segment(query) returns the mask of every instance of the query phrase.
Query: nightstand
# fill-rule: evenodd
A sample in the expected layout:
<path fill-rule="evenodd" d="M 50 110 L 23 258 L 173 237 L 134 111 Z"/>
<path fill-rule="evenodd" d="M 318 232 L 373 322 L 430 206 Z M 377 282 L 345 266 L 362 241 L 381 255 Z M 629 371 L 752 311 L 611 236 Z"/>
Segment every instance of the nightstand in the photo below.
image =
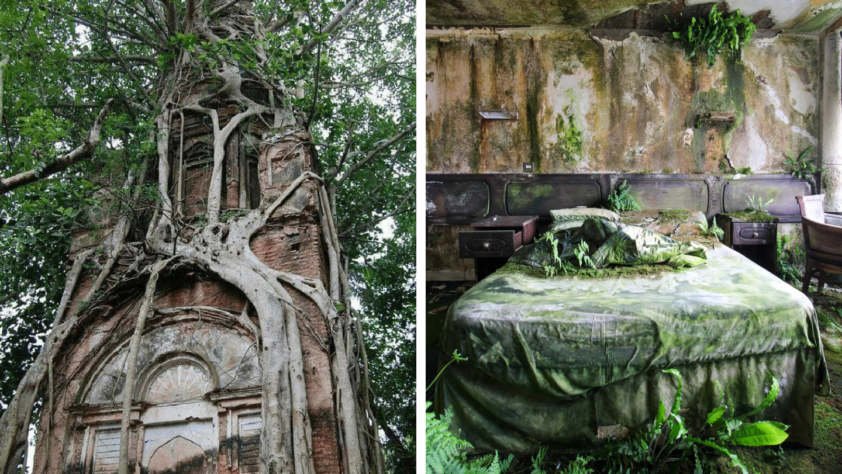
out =
<path fill-rule="evenodd" d="M 716 214 L 717 223 L 724 231 L 723 243 L 727 246 L 742 254 L 765 269 L 772 273 L 776 273 L 777 245 L 777 218 L 772 222 L 753 222 L 744 220 L 724 214 Z"/>
<path fill-rule="evenodd" d="M 470 224 L 474 230 L 459 232 L 459 258 L 473 258 L 475 262 L 475 274 L 478 282 L 504 265 L 508 259 L 513 253 L 524 245 L 530 244 L 534 239 L 537 229 L 538 216 L 493 216 Z"/>

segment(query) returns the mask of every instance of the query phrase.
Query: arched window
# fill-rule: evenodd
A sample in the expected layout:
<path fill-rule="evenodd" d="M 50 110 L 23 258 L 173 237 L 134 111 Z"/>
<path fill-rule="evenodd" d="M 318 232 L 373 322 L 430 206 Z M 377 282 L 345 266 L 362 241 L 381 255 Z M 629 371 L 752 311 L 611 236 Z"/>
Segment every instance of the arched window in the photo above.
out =
<path fill-rule="evenodd" d="M 179 356 L 158 365 L 148 374 L 139 398 L 147 402 L 154 404 L 179 403 L 203 399 L 205 395 L 209 393 L 215 389 L 215 384 L 205 364 L 193 357 Z"/>

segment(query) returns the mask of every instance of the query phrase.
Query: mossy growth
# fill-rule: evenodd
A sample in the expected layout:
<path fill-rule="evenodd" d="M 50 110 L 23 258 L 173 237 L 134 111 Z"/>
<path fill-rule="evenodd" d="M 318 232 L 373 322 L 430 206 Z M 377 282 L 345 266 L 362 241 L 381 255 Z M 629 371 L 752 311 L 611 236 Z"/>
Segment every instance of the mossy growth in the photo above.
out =
<path fill-rule="evenodd" d="M 665 265 L 649 265 L 615 266 L 613 265 L 608 267 L 595 269 L 574 267 L 565 274 L 559 272 L 553 278 L 570 278 L 577 277 L 583 279 L 617 278 L 626 277 L 632 278 L 634 277 L 654 275 L 660 274 L 666 272 L 674 272 L 681 271 Z M 538 278 L 549 278 L 543 269 L 520 264 L 509 262 L 496 271 L 495 274 L 522 274 Z"/>
<path fill-rule="evenodd" d="M 659 215 L 660 221 L 664 223 L 680 223 L 684 222 L 688 220 L 695 214 L 691 211 L 685 210 L 660 210 Z"/>
<path fill-rule="evenodd" d="M 741 222 L 757 222 L 768 223 L 775 222 L 777 218 L 765 211 L 759 211 L 752 209 L 747 209 L 725 214 L 734 220 Z"/>
<path fill-rule="evenodd" d="M 577 128 L 575 122 L 575 115 L 571 113 L 567 115 L 566 121 L 563 114 L 557 114 L 556 120 L 557 140 L 556 147 L 562 159 L 566 163 L 575 163 L 582 154 L 583 136 L 582 131 Z"/>

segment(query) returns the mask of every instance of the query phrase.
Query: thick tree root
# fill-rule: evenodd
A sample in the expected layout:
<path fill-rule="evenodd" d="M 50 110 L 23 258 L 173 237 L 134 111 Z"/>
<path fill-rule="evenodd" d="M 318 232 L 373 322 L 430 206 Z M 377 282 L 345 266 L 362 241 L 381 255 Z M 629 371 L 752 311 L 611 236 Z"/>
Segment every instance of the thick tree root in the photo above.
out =
<path fill-rule="evenodd" d="M 130 432 L 129 428 L 133 396 L 133 390 L 136 374 L 138 353 L 142 334 L 148 314 L 152 312 L 154 296 L 160 272 L 164 267 L 170 263 L 171 259 L 156 262 L 151 270 L 137 320 L 135 329 L 130 342 L 129 349 L 126 380 L 124 386 L 121 417 L 120 457 L 119 474 L 129 474 L 129 458 L 128 453 Z"/>

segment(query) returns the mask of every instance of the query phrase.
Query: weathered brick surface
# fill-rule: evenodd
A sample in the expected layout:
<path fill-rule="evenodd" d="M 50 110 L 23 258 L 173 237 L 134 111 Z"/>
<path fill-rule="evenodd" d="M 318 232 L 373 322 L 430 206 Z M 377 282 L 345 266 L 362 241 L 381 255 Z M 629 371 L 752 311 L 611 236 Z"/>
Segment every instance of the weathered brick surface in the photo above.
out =
<path fill-rule="evenodd" d="M 51 430 L 52 448 L 48 456 L 43 436 L 38 439 L 36 471 L 41 473 L 49 457 L 51 473 L 82 473 L 84 460 L 91 455 L 90 436 L 101 423 L 113 423 L 119 419 L 119 411 L 99 414 L 101 409 L 84 405 L 84 393 L 101 368 L 130 336 L 135 324 L 144 285 L 141 281 L 136 288 L 122 289 L 123 299 L 110 303 L 114 308 L 87 317 L 67 341 L 63 352 L 57 355 L 55 365 L 55 406 Z M 327 343 L 329 330 L 325 319 L 311 299 L 287 286 L 296 306 L 303 312 L 297 315 L 303 352 L 305 380 L 313 438 L 314 464 L 319 474 L 342 474 L 342 459 L 338 441 L 335 397 Z M 275 214 L 269 226 L 254 237 L 251 246 L 256 256 L 274 269 L 320 279 L 327 284 L 326 264 L 314 182 L 306 181 Z M 155 302 L 156 309 L 192 306 L 212 306 L 240 313 L 247 299 L 233 286 L 197 272 L 161 277 Z M 314 169 L 307 145 L 301 144 L 301 137 L 292 137 L 277 144 L 263 146 L 258 162 L 262 200 L 268 204 L 278 197 L 301 172 Z M 229 430 L 228 409 L 219 404 L 217 470 L 219 474 L 244 473 L 248 468 L 235 469 L 229 465 L 229 440 Z M 200 178 L 186 188 L 188 213 L 204 212 L 205 178 Z M 85 271 L 81 277 L 72 297 L 69 312 L 79 307 L 97 275 L 95 271 Z M 228 176 L 226 182 L 228 207 L 233 207 L 239 188 L 239 177 Z M 74 254 L 97 240 L 88 233 L 81 233 L 74 243 Z M 131 438 L 130 460 L 134 460 L 142 450 L 137 433 Z M 147 323 L 151 326 L 171 324 L 166 316 L 156 315 Z M 43 433 L 51 417 L 46 413 L 41 417 Z M 201 324 L 222 324 L 209 317 Z M 138 422 L 145 407 L 132 414 Z M 238 322 L 230 321 L 224 324 L 233 327 Z M 201 174 L 198 167 L 193 177 L 198 178 Z M 189 353 L 189 348 L 174 348 Z M 89 463 L 83 472 L 91 472 Z"/>

